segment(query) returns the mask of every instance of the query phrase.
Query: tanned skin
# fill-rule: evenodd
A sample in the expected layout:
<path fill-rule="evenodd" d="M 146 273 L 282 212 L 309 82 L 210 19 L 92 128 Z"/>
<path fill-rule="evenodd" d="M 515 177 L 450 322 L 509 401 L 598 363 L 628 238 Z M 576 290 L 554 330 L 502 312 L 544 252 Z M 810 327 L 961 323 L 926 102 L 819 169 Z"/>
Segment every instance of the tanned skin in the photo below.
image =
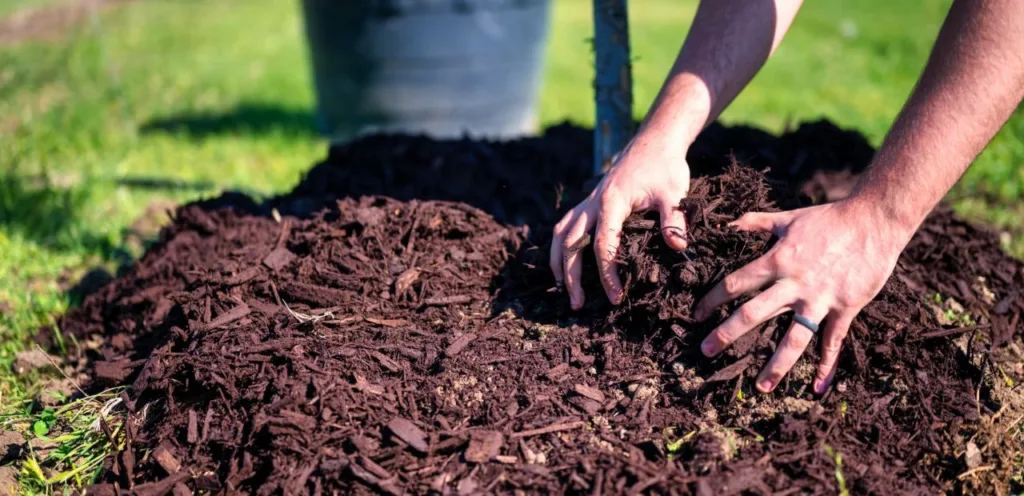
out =
<path fill-rule="evenodd" d="M 793 311 L 821 323 L 821 357 L 814 385 L 815 393 L 823 394 L 834 379 L 839 352 L 854 317 L 878 294 L 915 230 L 1007 120 L 1024 97 L 1024 8 L 1015 0 L 955 0 L 918 83 L 869 168 L 849 197 L 829 204 L 780 213 L 748 213 L 733 223 L 738 229 L 773 232 L 780 239 L 768 253 L 726 277 L 697 304 L 695 318 L 705 320 L 714 309 L 745 294 L 764 290 L 737 310 L 705 339 L 701 346 L 704 355 L 715 356 L 748 331 L 778 315 Z M 721 113 L 757 72 L 783 38 L 801 5 L 799 0 L 706 0 L 701 3 L 689 34 L 672 69 L 643 126 L 595 190 L 556 225 L 549 262 L 557 282 L 565 285 L 573 309 L 583 306 L 580 256 L 569 248 L 595 229 L 595 248 L 605 292 L 612 303 L 621 303 L 622 288 L 615 260 L 623 222 L 630 212 L 655 209 L 661 213 L 662 236 L 671 248 L 685 250 L 685 220 L 676 207 L 689 188 L 689 170 L 684 156 L 698 133 Z M 814 335 L 803 325 L 793 323 L 756 381 L 757 390 L 770 393 L 798 360 Z"/>

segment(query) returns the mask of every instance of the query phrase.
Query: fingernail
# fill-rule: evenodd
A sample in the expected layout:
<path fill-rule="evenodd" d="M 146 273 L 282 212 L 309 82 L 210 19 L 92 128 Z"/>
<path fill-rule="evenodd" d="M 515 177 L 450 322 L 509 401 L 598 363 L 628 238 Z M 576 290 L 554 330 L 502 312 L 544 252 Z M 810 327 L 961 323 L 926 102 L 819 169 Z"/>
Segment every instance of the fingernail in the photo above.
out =
<path fill-rule="evenodd" d="M 702 342 L 701 349 L 705 356 L 710 357 L 716 354 L 716 350 L 714 344 L 708 341 Z"/>
<path fill-rule="evenodd" d="M 827 385 L 824 380 L 817 379 L 814 383 L 814 389 L 815 393 L 820 395 L 825 393 L 826 389 L 827 389 Z"/>
<path fill-rule="evenodd" d="M 763 380 L 758 383 L 758 388 L 761 392 L 765 392 L 766 393 L 771 391 L 773 386 L 770 380 Z"/>

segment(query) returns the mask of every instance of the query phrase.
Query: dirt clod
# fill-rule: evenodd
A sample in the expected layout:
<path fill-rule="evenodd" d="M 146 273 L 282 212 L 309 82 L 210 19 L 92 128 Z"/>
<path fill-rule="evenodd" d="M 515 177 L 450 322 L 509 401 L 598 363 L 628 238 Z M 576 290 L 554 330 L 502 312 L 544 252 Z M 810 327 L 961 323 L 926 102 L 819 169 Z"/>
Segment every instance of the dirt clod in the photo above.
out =
<path fill-rule="evenodd" d="M 26 443 L 24 437 L 19 433 L 7 431 L 0 431 L 0 463 L 7 463 L 20 458 L 24 454 Z"/>
<path fill-rule="evenodd" d="M 66 378 L 60 379 L 51 379 L 46 382 L 41 390 L 36 396 L 36 400 L 38 404 L 45 408 L 50 407 L 55 407 L 62 404 L 77 391 L 77 385 L 73 380 Z"/>
<path fill-rule="evenodd" d="M 29 440 L 27 445 L 30 452 L 39 459 L 45 458 L 50 453 L 60 445 L 53 441 L 43 438 L 37 437 Z"/>
<path fill-rule="evenodd" d="M 18 494 L 19 490 L 18 477 L 18 472 L 16 468 L 12 466 L 0 466 L 0 494 L 5 495 L 13 495 Z"/>
<path fill-rule="evenodd" d="M 60 359 L 48 354 L 37 348 L 30 349 L 16 353 L 12 368 L 16 374 L 22 375 L 26 375 L 31 372 L 40 369 L 51 366 L 51 364 L 56 364 L 60 363 Z"/>

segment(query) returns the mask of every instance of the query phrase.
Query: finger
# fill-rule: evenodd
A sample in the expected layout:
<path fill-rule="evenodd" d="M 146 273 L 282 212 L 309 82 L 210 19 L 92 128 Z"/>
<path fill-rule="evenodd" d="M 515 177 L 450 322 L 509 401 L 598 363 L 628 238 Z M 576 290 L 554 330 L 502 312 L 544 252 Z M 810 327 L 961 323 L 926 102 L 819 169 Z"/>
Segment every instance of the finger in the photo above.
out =
<path fill-rule="evenodd" d="M 710 316 L 712 311 L 722 305 L 735 299 L 744 294 L 758 289 L 770 283 L 775 276 L 775 271 L 768 256 L 763 256 L 728 275 L 720 281 L 698 302 L 694 314 L 694 318 L 699 321 L 703 321 Z"/>
<path fill-rule="evenodd" d="M 793 216 L 793 212 L 773 212 L 769 213 L 761 212 L 748 212 L 729 224 L 735 227 L 742 231 L 771 232 L 779 235 L 778 231 L 781 226 L 788 225 Z"/>
<path fill-rule="evenodd" d="M 756 382 L 756 388 L 763 393 L 771 392 L 795 364 L 807 347 L 814 335 L 810 329 L 794 321 L 787 332 L 783 337 L 780 345 L 759 376 Z M 827 314 L 827 310 L 820 310 L 803 305 L 796 305 L 795 311 L 805 316 L 813 322 L 820 322 Z"/>
<path fill-rule="evenodd" d="M 629 205 L 614 201 L 608 201 L 603 204 L 595 232 L 595 243 L 594 247 L 602 283 L 609 300 L 614 304 L 620 304 L 622 296 L 622 286 L 618 271 L 618 265 L 615 260 L 617 255 L 620 242 L 622 225 L 630 213 Z"/>
<path fill-rule="evenodd" d="M 566 289 L 570 296 L 570 305 L 573 310 L 577 310 L 581 308 L 584 302 L 584 294 L 581 282 L 582 270 L 582 258 L 581 253 L 588 242 L 589 231 L 593 228 L 593 216 L 586 210 L 581 210 L 574 222 L 568 229 L 562 244 L 563 263 Z"/>
<path fill-rule="evenodd" d="M 685 213 L 678 207 L 679 199 L 672 200 L 664 197 L 659 203 L 661 232 L 667 245 L 674 250 L 679 251 L 685 250 L 688 246 L 686 234 L 687 225 Z"/>
<path fill-rule="evenodd" d="M 816 394 L 824 394 L 834 379 L 837 368 L 839 355 L 843 343 L 856 312 L 842 313 L 830 317 L 823 330 L 821 349 L 821 359 L 819 363 L 818 370 L 814 384 L 814 390 Z"/>
<path fill-rule="evenodd" d="M 552 272 L 558 287 L 564 287 L 563 245 L 568 227 L 571 226 L 579 215 L 577 207 L 570 211 L 555 225 L 549 253 L 549 267 Z"/>
<path fill-rule="evenodd" d="M 766 321 L 787 311 L 797 295 L 797 289 L 791 284 L 780 281 L 743 305 L 738 309 L 724 322 L 702 341 L 701 349 L 705 356 L 713 357 L 722 351 L 738 338 Z"/>

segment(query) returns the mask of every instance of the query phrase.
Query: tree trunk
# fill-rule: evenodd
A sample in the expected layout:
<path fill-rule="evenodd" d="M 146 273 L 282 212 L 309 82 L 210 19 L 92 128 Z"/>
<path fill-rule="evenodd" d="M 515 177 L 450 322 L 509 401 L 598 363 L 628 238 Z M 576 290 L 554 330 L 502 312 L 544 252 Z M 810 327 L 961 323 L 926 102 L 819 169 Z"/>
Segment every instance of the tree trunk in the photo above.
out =
<path fill-rule="evenodd" d="M 593 6 L 595 27 L 594 34 L 595 67 L 596 75 L 594 84 L 596 109 L 594 161 L 594 174 L 598 175 L 607 170 L 616 155 L 627 143 L 633 133 L 632 100 L 632 84 L 627 7 L 627 0 L 594 0 Z"/>

